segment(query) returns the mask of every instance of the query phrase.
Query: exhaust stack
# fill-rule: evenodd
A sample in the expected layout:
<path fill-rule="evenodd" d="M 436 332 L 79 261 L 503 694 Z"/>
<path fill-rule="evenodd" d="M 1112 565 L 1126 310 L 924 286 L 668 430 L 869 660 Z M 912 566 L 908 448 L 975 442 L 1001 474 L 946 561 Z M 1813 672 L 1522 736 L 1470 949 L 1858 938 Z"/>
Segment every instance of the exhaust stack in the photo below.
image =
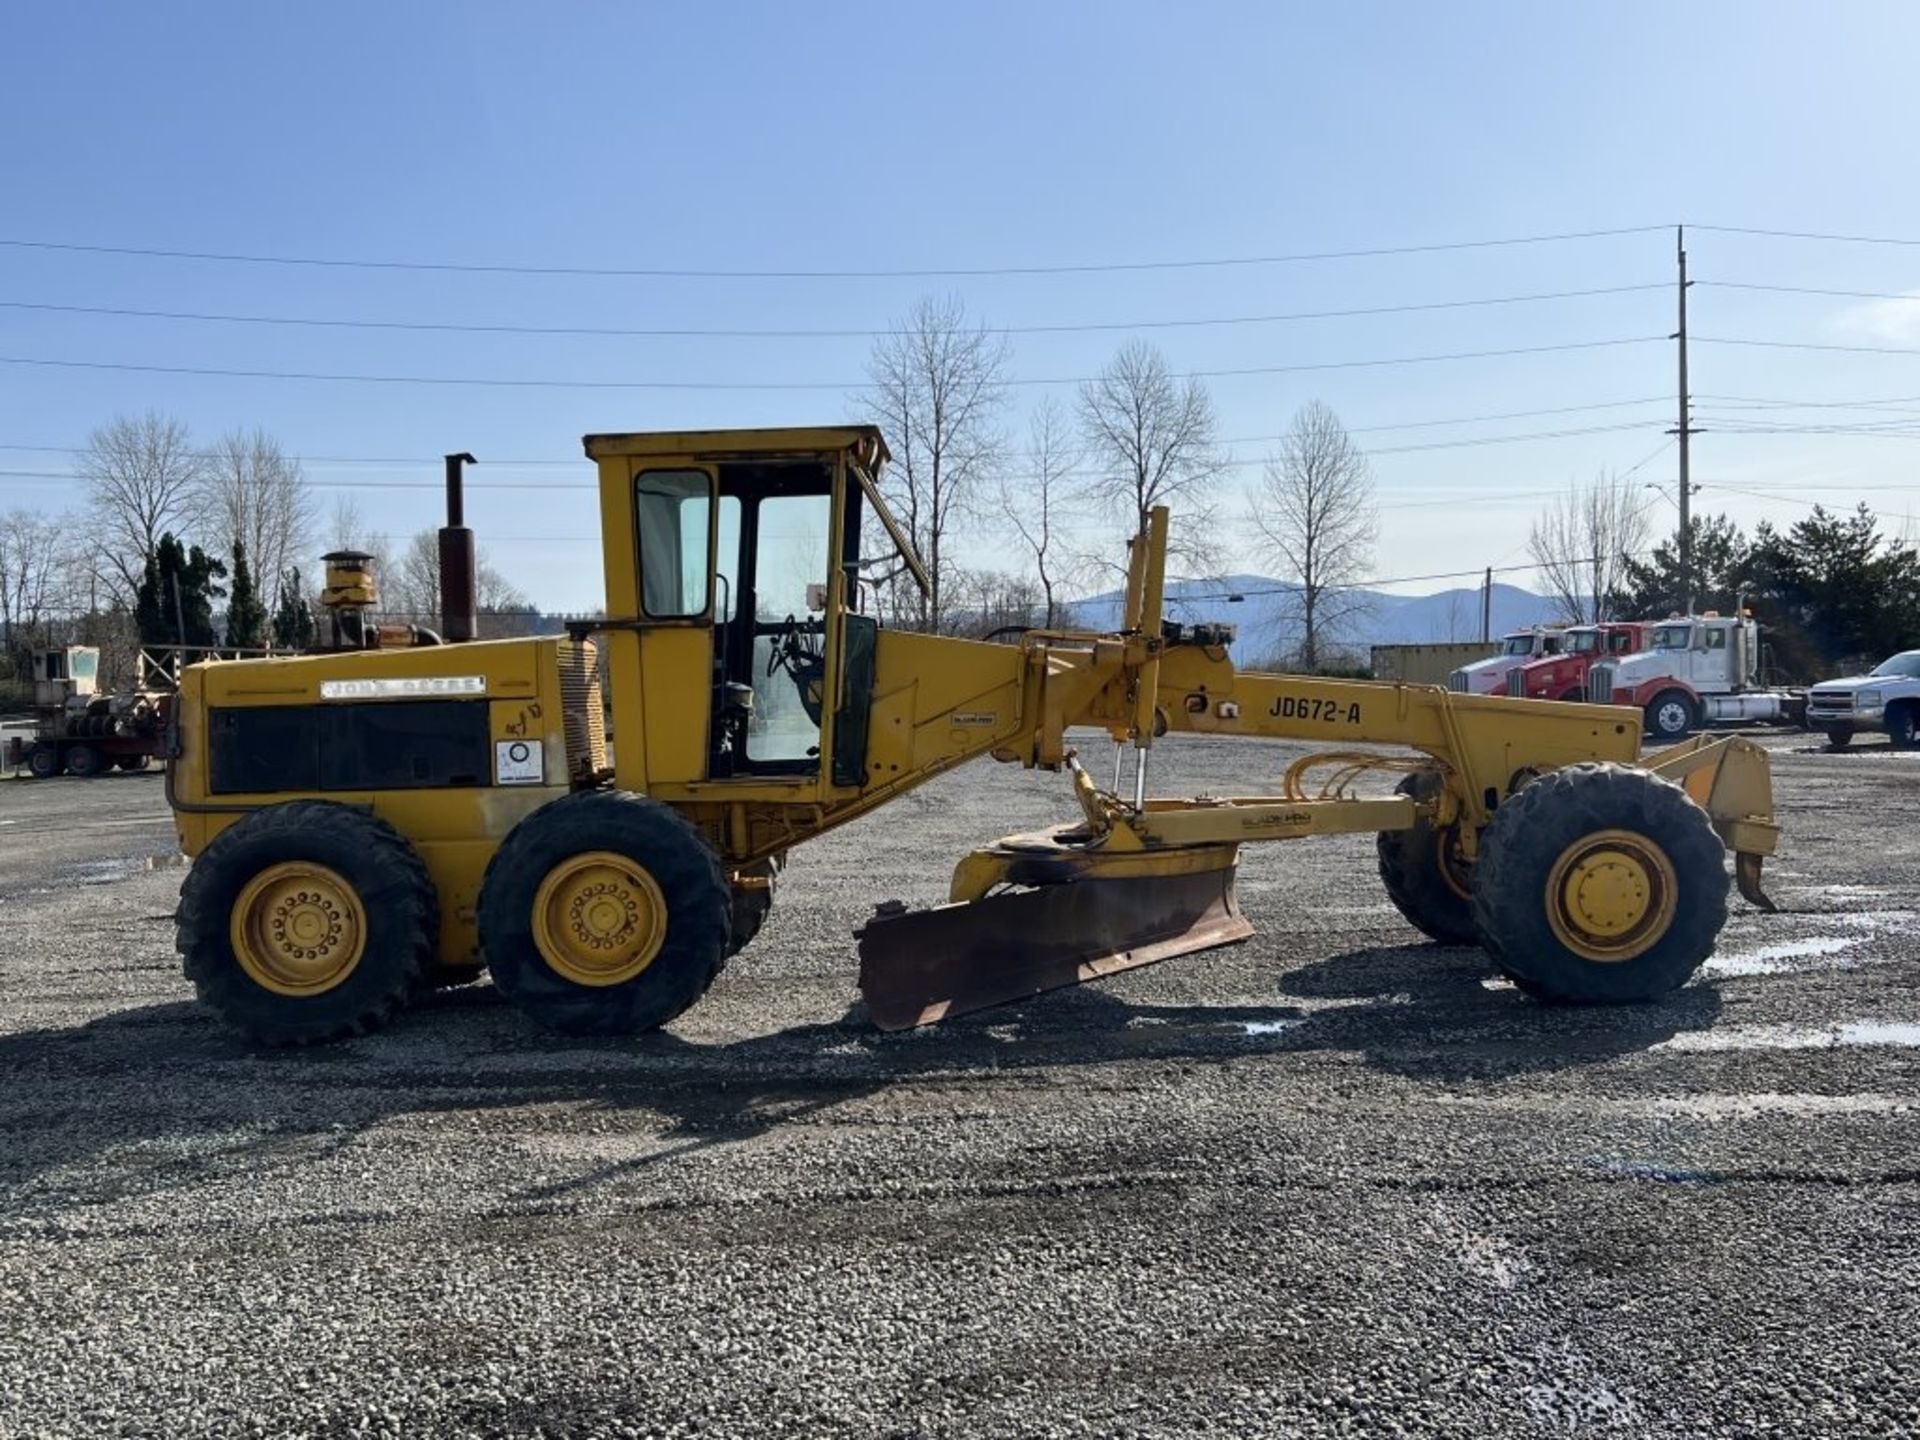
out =
<path fill-rule="evenodd" d="M 475 640 L 477 603 L 475 545 L 473 531 L 464 524 L 463 489 L 463 466 L 477 462 L 474 456 L 464 452 L 445 455 L 447 523 L 438 533 L 441 627 L 443 638 L 451 643 Z"/>

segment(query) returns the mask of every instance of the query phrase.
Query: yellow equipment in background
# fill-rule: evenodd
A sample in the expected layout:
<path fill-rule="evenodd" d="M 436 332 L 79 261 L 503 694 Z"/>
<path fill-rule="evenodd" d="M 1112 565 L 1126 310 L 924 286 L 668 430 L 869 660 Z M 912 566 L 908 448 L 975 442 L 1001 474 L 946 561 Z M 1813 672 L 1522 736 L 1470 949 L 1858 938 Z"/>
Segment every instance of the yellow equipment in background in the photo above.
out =
<path fill-rule="evenodd" d="M 168 792 L 192 867 L 182 888 L 178 945 L 202 997 L 262 1041 L 301 1044 L 379 1025 L 423 986 L 481 974 L 539 1021 L 572 1033 L 631 1033 L 660 1026 L 692 1004 L 761 925 L 788 850 L 976 756 L 1073 773 L 1081 817 L 1043 834 L 1009 837 L 960 861 L 948 905 L 914 913 L 883 907 L 860 933 L 861 987 L 877 1025 L 908 1026 L 1247 936 L 1232 887 L 1241 843 L 1374 831 L 1387 893 L 1415 925 L 1445 943 L 1481 943 L 1521 988 L 1548 1000 L 1650 999 L 1683 983 L 1711 950 L 1726 913 L 1728 848 L 1750 900 L 1776 836 L 1765 752 L 1740 739 L 1697 741 L 1642 762 L 1636 711 L 1455 695 L 1441 689 L 1236 671 L 1222 629 L 1162 620 L 1166 511 L 1132 543 L 1123 625 L 1111 633 L 1034 630 L 1005 645 L 883 628 L 863 610 L 863 576 L 879 571 L 925 576 L 875 484 L 887 450 L 871 427 L 588 436 L 599 469 L 608 617 L 558 637 L 382 649 L 372 628 L 363 649 L 190 668 L 176 709 Z M 1148 796 L 1147 759 L 1154 738 L 1171 731 L 1317 741 L 1326 747 L 1293 764 L 1279 796 L 1177 800 Z M 1074 759 L 1068 729 L 1092 725 L 1136 753 L 1131 795 L 1099 788 Z M 1392 795 L 1356 796 L 1352 781 L 1382 769 L 1400 776 Z"/>

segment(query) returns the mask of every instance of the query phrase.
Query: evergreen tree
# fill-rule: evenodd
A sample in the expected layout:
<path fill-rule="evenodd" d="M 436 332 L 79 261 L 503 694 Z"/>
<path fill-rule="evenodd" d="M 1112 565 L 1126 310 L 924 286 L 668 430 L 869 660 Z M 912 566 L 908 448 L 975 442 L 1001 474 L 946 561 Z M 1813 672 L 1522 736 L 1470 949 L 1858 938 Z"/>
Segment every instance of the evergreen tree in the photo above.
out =
<path fill-rule="evenodd" d="M 311 648 L 315 641 L 317 629 L 313 613 L 304 592 L 300 570 L 296 566 L 282 581 L 272 622 L 272 642 L 276 648 L 299 651 Z"/>
<path fill-rule="evenodd" d="M 232 568 L 232 584 L 228 598 L 225 644 L 238 648 L 258 648 L 264 641 L 267 618 L 265 608 L 258 595 L 247 559 L 244 541 L 236 537 L 233 543 Z"/>
<path fill-rule="evenodd" d="M 189 548 L 170 532 L 160 536 L 148 573 L 144 575 L 136 600 L 136 620 L 142 645 L 186 645 L 212 647 L 220 640 L 212 619 L 212 602 L 224 593 L 215 582 L 227 574 L 224 565 L 195 546 Z"/>

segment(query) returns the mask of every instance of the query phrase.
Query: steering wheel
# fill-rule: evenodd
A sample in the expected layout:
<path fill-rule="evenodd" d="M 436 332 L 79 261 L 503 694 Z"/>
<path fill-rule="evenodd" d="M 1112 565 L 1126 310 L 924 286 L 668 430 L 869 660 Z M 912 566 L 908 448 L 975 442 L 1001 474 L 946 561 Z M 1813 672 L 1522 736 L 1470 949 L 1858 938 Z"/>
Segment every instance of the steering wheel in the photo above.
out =
<path fill-rule="evenodd" d="M 783 668 L 797 678 L 801 667 L 814 658 L 808 647 L 796 616 L 790 613 L 786 618 L 783 630 L 770 647 L 765 674 L 770 678 Z"/>

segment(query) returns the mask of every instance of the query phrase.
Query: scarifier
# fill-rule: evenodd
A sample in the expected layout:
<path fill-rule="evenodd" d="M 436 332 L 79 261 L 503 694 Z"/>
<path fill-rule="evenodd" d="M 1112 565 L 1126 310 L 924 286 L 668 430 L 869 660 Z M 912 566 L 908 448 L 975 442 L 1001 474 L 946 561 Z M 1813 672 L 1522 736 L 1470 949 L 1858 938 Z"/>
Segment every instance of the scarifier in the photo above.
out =
<path fill-rule="evenodd" d="M 607 616 L 554 636 L 457 643 L 364 622 L 377 597 L 361 556 L 334 556 L 342 606 L 325 653 L 191 667 L 172 715 L 168 793 L 191 866 L 178 913 L 179 947 L 202 998 L 261 1041 L 298 1044 L 364 1032 L 425 988 L 490 975 L 533 1018 L 569 1033 L 633 1033 L 661 1026 L 693 1004 L 763 923 L 789 850 L 979 756 L 1070 774 L 1080 816 L 1043 833 L 1008 837 L 959 861 L 947 904 L 918 912 L 883 904 L 859 932 L 860 988 L 879 1027 L 920 1024 L 1247 937 L 1233 883 L 1243 843 L 1374 831 L 1387 894 L 1414 925 L 1444 943 L 1479 944 L 1518 986 L 1541 999 L 1580 1002 L 1650 1000 L 1684 983 L 1711 950 L 1726 916 L 1728 850 L 1742 894 L 1764 906 L 1759 873 L 1777 838 L 1766 753 L 1740 738 L 1700 739 L 1640 760 L 1640 716 L 1630 709 L 1451 694 L 1442 688 L 1236 671 L 1225 626 L 1173 624 L 1161 617 L 1168 514 L 1157 509 L 1131 545 L 1122 624 L 1110 632 L 1035 629 L 999 644 L 883 627 L 867 612 L 874 576 L 927 577 L 880 495 L 885 443 L 870 427 L 589 435 L 585 451 L 598 464 Z M 1150 747 L 1168 732 L 1314 741 L 1274 794 L 1177 800 L 1148 794 Z M 1098 786 L 1068 743 L 1075 726 L 1114 742 L 1113 784 Z M 446 585 L 449 634 L 471 634 L 470 584 Z M 449 458 L 450 529 L 459 527 L 460 456 Z"/>

